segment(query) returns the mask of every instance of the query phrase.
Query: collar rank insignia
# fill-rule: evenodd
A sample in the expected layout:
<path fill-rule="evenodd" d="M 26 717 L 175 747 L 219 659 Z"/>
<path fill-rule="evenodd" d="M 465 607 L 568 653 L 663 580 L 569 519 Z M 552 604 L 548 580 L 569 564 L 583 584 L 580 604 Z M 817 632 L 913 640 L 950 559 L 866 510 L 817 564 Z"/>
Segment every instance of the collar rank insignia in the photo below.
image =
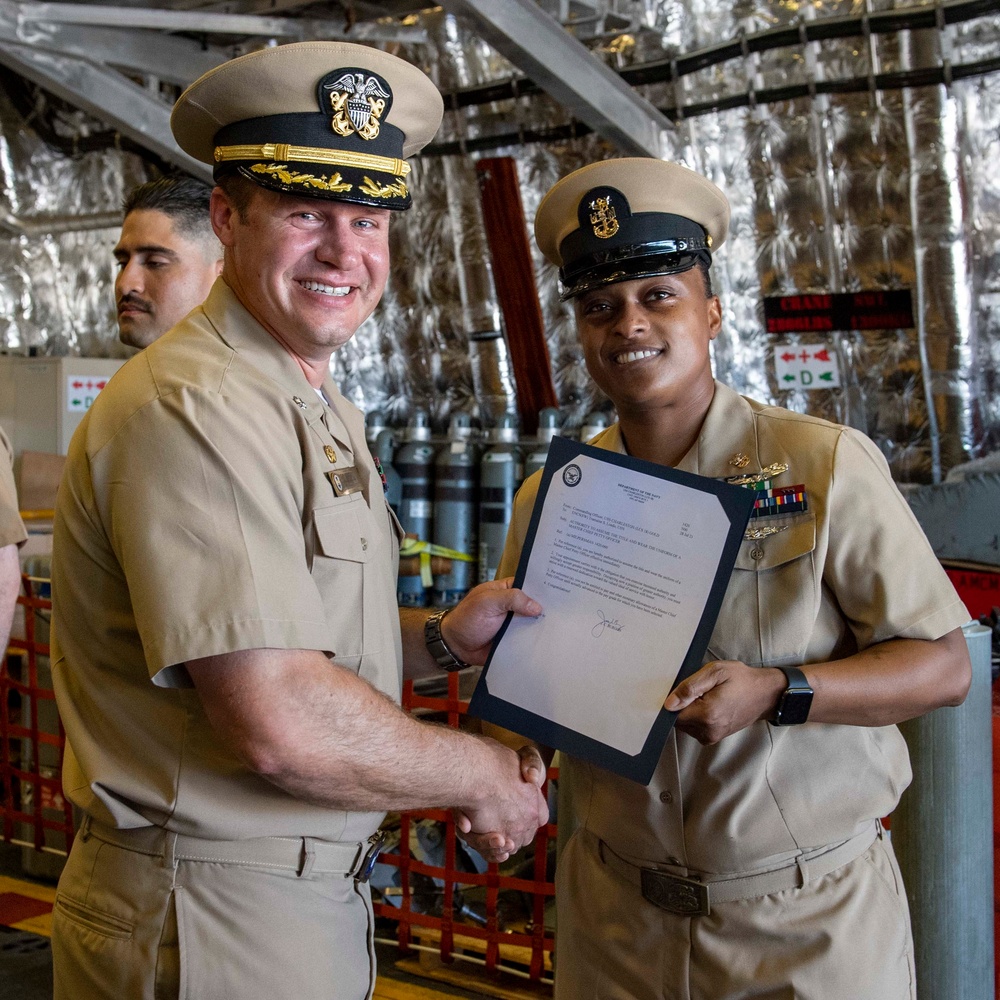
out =
<path fill-rule="evenodd" d="M 334 132 L 345 137 L 355 132 L 364 140 L 373 140 L 379 135 L 381 119 L 391 103 L 392 95 L 388 83 L 380 77 L 353 68 L 337 72 L 342 74 L 330 83 L 326 77 L 320 84 L 320 90 L 327 93 L 333 115 L 331 125 Z"/>
<path fill-rule="evenodd" d="M 595 197 L 589 204 L 590 211 L 589 220 L 593 228 L 594 235 L 602 239 L 612 238 L 619 231 L 619 223 L 610 196 Z"/>

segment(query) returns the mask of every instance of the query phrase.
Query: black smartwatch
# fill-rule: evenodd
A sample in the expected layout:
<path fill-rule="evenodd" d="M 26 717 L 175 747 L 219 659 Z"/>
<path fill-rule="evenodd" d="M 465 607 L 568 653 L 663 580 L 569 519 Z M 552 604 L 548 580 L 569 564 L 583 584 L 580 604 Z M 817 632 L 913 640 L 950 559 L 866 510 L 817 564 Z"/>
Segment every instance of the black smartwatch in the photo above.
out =
<path fill-rule="evenodd" d="M 441 622 L 450 609 L 446 609 L 434 613 L 426 619 L 424 627 L 425 645 L 438 664 L 445 670 L 451 672 L 458 671 L 471 666 L 455 655 L 445 642 L 441 632 Z"/>
<path fill-rule="evenodd" d="M 803 672 L 796 667 L 779 667 L 787 678 L 787 687 L 779 699 L 774 714 L 770 720 L 772 725 L 779 726 L 800 725 L 807 721 L 813 698 L 814 692 Z"/>

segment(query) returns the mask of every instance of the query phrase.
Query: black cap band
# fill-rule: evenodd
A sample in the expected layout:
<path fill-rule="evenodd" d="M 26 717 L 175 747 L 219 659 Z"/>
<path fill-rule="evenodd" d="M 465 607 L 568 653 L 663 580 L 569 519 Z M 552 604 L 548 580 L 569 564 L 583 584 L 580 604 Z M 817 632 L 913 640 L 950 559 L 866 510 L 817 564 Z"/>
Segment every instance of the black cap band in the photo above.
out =
<path fill-rule="evenodd" d="M 566 299 L 605 284 L 660 274 L 678 273 L 688 270 L 701 261 L 711 264 L 711 239 L 702 226 L 690 219 L 676 214 L 653 212 L 632 213 L 627 198 L 617 189 L 605 186 L 592 189 L 582 198 L 578 208 L 579 227 L 568 235 L 559 246 L 559 254 L 564 263 L 559 275 L 565 290 L 561 298 Z"/>
<path fill-rule="evenodd" d="M 329 73 L 316 84 L 318 111 L 279 114 L 241 120 L 222 127 L 215 136 L 215 179 L 235 172 L 259 185 L 282 192 L 314 198 L 327 198 L 398 210 L 409 208 L 411 201 L 405 177 L 409 170 L 402 159 L 404 133 L 384 119 L 392 107 L 391 89 L 385 79 L 369 70 L 347 67 Z"/>

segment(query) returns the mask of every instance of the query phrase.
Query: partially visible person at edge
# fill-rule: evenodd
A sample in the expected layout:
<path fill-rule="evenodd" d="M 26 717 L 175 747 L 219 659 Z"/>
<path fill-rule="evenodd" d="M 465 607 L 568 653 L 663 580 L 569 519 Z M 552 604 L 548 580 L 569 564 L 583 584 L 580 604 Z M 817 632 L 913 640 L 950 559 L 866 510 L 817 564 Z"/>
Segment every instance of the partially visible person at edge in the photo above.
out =
<path fill-rule="evenodd" d="M 570 782 L 578 827 L 560 859 L 557 875 L 556 997 L 560 1000 L 734 1000 L 751 996 L 825 1000 L 901 1000 L 915 997 L 913 946 L 903 885 L 881 818 L 891 813 L 911 778 L 907 749 L 895 723 L 964 700 L 972 678 L 962 626 L 969 618 L 873 443 L 855 430 L 745 398 L 713 378 L 709 348 L 722 326 L 722 307 L 710 284 L 711 257 L 728 235 L 729 201 L 713 183 L 680 165 L 649 159 L 621 159 L 586 166 L 558 182 L 540 204 L 534 229 L 539 248 L 557 267 L 574 311 L 587 369 L 617 409 L 618 419 L 593 445 L 711 478 L 743 477 L 756 490 L 791 487 L 803 496 L 797 511 L 751 520 L 702 667 L 665 698 L 677 719 L 648 788 L 566 756 L 560 771 Z M 539 483 L 537 474 L 519 492 L 499 575 L 515 572 Z"/>
<path fill-rule="evenodd" d="M 123 366 L 86 415 L 72 441 L 59 496 L 54 535 L 54 684 L 67 738 L 63 788 L 85 817 L 56 892 L 52 939 L 56 999 L 129 997 L 363 999 L 374 989 L 373 916 L 367 878 L 379 847 L 375 833 L 386 810 L 457 806 L 467 829 L 498 832 L 492 846 L 516 850 L 547 820 L 540 759 L 524 781 L 518 755 L 498 742 L 412 719 L 399 709 L 402 678 L 480 662 L 508 612 L 535 616 L 540 607 L 504 582 L 481 585 L 447 615 L 415 609 L 400 613 L 395 600 L 400 528 L 384 498 L 379 470 L 366 449 L 363 415 L 339 394 L 329 375 L 330 357 L 375 309 L 387 281 L 391 213 L 410 207 L 406 160 L 430 140 L 442 118 L 442 98 L 423 72 L 390 54 L 349 43 L 311 42 L 264 49 L 224 64 L 193 83 L 174 108 L 171 126 L 182 149 L 217 166 L 210 219 L 225 249 L 222 275 L 200 307 Z"/>
<path fill-rule="evenodd" d="M 115 295 L 120 339 L 123 344 L 140 349 L 147 347 L 204 301 L 222 270 L 222 246 L 213 230 L 209 210 L 212 187 L 193 178 L 165 178 L 136 186 L 126 196 L 123 204 L 124 218 L 121 234 L 114 251 L 118 269 L 115 285 Z"/>
<path fill-rule="evenodd" d="M 21 581 L 19 548 L 28 538 L 20 515 L 12 468 L 13 454 L 9 440 L 0 428 L 0 658 L 5 656 Z"/>

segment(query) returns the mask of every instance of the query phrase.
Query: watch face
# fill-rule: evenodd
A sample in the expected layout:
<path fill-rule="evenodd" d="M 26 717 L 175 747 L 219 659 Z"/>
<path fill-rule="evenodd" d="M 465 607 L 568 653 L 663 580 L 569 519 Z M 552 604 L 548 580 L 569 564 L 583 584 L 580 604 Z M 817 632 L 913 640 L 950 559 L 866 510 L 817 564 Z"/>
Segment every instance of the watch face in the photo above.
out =
<path fill-rule="evenodd" d="M 802 691 L 787 690 L 781 698 L 776 715 L 775 721 L 776 725 L 797 725 L 805 723 L 808 717 L 814 693 L 810 690 Z"/>

